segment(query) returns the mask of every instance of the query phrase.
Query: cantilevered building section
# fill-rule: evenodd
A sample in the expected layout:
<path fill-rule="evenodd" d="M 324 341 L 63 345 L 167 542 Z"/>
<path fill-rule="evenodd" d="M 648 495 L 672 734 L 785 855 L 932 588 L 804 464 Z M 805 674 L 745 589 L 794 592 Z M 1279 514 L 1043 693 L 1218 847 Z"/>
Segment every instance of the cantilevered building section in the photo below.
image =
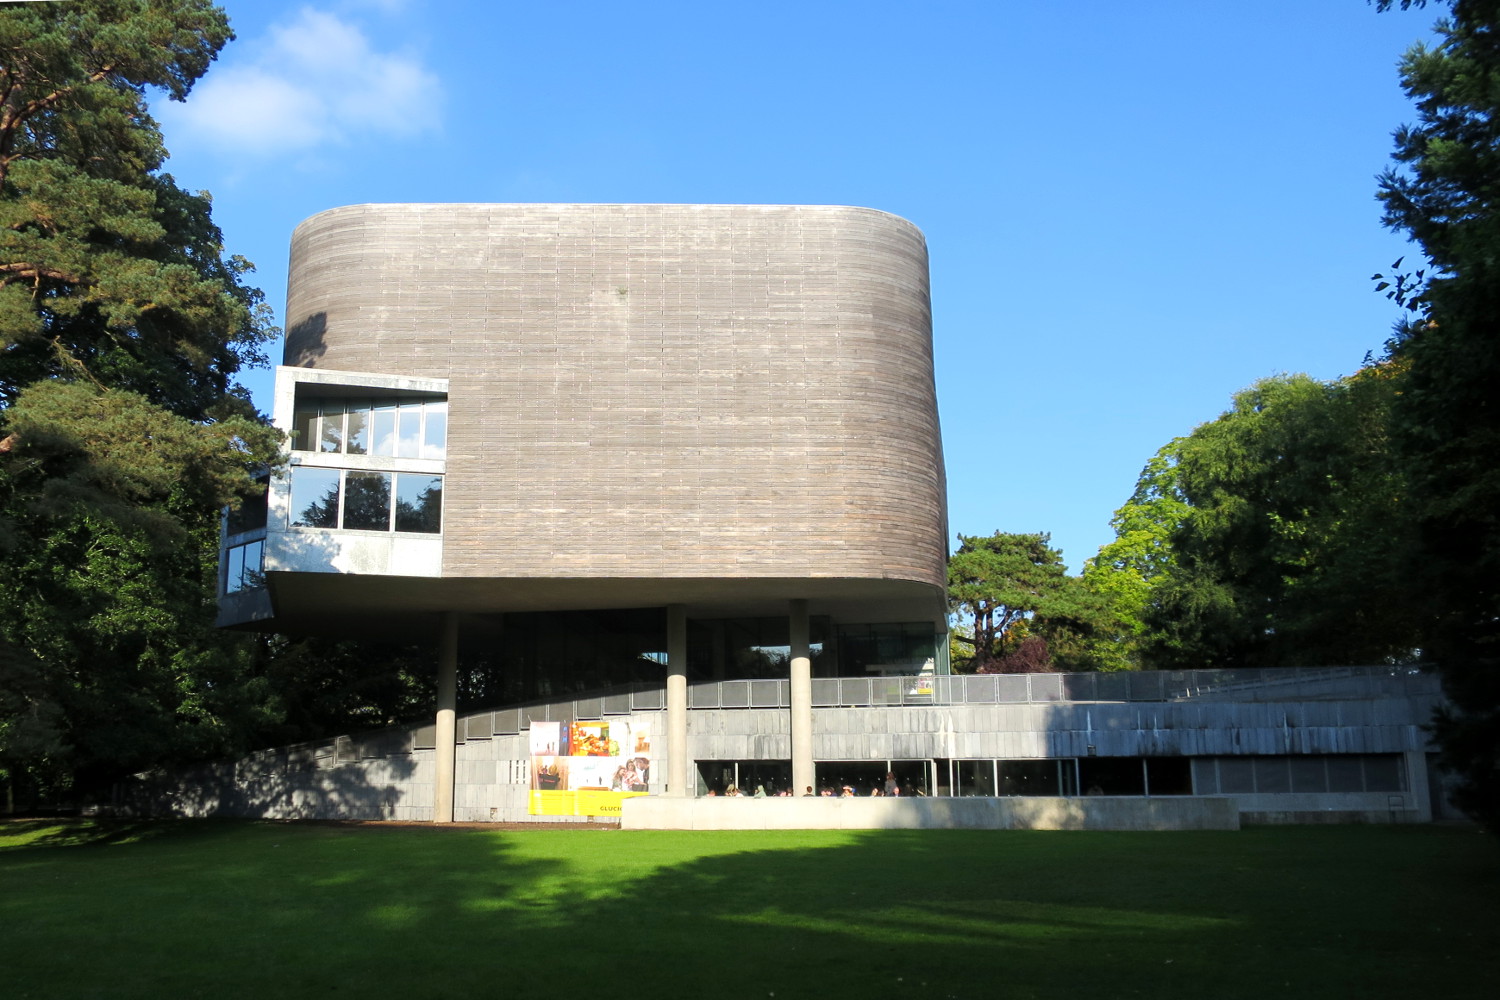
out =
<path fill-rule="evenodd" d="M 735 676 L 736 651 L 782 649 L 791 679 L 790 756 L 795 787 L 813 784 L 809 684 L 816 655 L 818 675 L 943 672 L 945 655 L 945 489 L 933 374 L 927 258 L 923 235 L 907 221 L 873 210 L 841 207 L 638 205 L 361 205 L 324 212 L 298 226 L 292 241 L 285 364 L 278 369 L 274 421 L 292 434 L 289 468 L 271 481 L 263 526 L 256 517 L 227 526 L 220 624 L 289 632 L 431 636 L 442 648 L 437 785 L 443 785 L 444 721 L 452 718 L 452 660 L 458 643 L 529 642 L 545 650 L 568 613 L 610 614 L 667 676 L 666 774 L 652 776 L 653 791 L 688 795 L 685 685 L 689 670 L 720 679 Z M 533 681 L 550 667 L 534 654 L 524 667 Z M 556 670 L 577 670 L 577 655 L 557 658 Z"/>

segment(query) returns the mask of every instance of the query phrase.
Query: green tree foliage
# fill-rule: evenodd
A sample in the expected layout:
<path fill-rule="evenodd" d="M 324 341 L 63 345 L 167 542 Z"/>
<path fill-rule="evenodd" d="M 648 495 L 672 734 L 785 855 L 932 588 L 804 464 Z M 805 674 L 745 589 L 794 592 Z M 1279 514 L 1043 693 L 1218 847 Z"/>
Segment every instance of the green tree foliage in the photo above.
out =
<path fill-rule="evenodd" d="M 1176 454 L 1181 439 L 1174 439 L 1151 459 L 1141 473 L 1135 492 L 1110 520 L 1117 537 L 1086 563 L 1081 580 L 1102 601 L 1112 621 L 1107 640 L 1093 644 L 1101 670 L 1138 669 L 1143 665 L 1143 647 L 1148 634 L 1146 619 L 1154 586 L 1177 568 L 1170 539 L 1190 510 L 1177 485 Z"/>
<path fill-rule="evenodd" d="M 1360 664 L 1410 657 L 1418 637 L 1417 619 L 1403 565 L 1410 542 L 1410 521 L 1385 429 L 1396 382 L 1391 365 L 1369 367 L 1349 379 L 1323 383 L 1302 375 L 1268 378 L 1235 395 L 1232 409 L 1165 447 L 1145 469 L 1135 495 L 1116 517 L 1118 541 L 1102 551 L 1094 572 L 1110 567 L 1117 574 L 1122 607 L 1140 615 L 1138 634 L 1151 665 L 1174 668 Z"/>
<path fill-rule="evenodd" d="M 1379 187 L 1387 225 L 1410 236 L 1430 262 L 1425 269 L 1380 278 L 1410 311 L 1391 344 L 1392 355 L 1406 367 L 1400 395 L 1392 411 L 1392 427 L 1419 527 L 1417 558 L 1411 564 L 1429 623 L 1423 648 L 1440 672 L 1451 709 L 1440 716 L 1435 731 L 1446 762 L 1461 778 L 1460 804 L 1500 833 L 1500 460 L 1500 170 L 1500 1 L 1454 0 L 1449 17 L 1437 23 L 1435 45 L 1416 45 L 1400 63 L 1401 82 L 1416 108 L 1418 121 L 1396 130 L 1395 165 L 1382 176 Z"/>
<path fill-rule="evenodd" d="M 966 653 L 957 665 L 975 672 L 1033 672 L 1043 669 L 1093 669 L 1098 666 L 1090 645 L 1105 619 L 1103 602 L 1077 579 L 1069 576 L 1060 551 L 1050 546 L 1048 533 L 1016 534 L 998 532 L 990 536 L 959 536 L 960 548 L 949 559 L 949 604 L 956 621 L 950 636 Z"/>
<path fill-rule="evenodd" d="M 279 436 L 258 418 L 234 378 L 270 335 L 258 292 L 241 284 L 249 264 L 225 255 L 205 195 L 188 194 L 159 171 L 165 148 L 144 100 L 149 86 L 181 99 L 231 36 L 223 12 L 204 0 L 91 0 L 87 3 L 0 4 L 0 775 L 14 787 L 55 790 L 167 759 L 233 747 L 263 721 L 266 698 L 251 677 L 250 646 L 212 631 L 218 510 L 255 489 L 251 471 L 275 458 Z"/>

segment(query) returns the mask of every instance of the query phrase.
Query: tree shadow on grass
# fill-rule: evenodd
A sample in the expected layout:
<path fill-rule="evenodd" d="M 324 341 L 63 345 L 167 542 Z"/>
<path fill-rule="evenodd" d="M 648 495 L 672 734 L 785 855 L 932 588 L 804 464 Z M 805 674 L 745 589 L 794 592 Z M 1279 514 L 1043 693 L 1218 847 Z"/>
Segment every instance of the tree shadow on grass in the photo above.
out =
<path fill-rule="evenodd" d="M 999 833 L 984 831 L 904 831 L 787 833 L 537 832 L 225 823 L 182 826 L 198 833 L 139 842 L 111 852 L 29 852 L 25 867 L 0 854 L 0 918 L 6 927 L 7 977 L 21 995 L 198 996 L 399 996 L 620 994 L 671 997 L 1129 997 L 1263 997 L 1465 995 L 1494 976 L 1495 904 L 1470 886 L 1498 874 L 1491 846 L 1388 830 L 1301 830 L 1228 834 Z"/>
<path fill-rule="evenodd" d="M 39 848 L 97 846 L 133 843 L 149 837 L 159 836 L 170 831 L 167 825 L 147 821 L 78 819 L 38 818 L 34 819 L 0 820 L 0 852 Z"/>

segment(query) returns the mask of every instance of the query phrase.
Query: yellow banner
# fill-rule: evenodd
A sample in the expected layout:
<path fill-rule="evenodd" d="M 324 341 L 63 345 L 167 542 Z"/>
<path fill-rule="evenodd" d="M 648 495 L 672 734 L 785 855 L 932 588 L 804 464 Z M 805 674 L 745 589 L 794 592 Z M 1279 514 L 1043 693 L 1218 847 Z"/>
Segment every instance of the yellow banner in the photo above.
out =
<path fill-rule="evenodd" d="M 614 792 L 605 790 L 586 789 L 574 791 L 548 790 L 533 790 L 530 794 L 529 813 L 533 815 L 578 816 L 598 816 L 619 817 L 621 813 L 621 803 L 624 799 L 644 794 L 637 792 Z"/>

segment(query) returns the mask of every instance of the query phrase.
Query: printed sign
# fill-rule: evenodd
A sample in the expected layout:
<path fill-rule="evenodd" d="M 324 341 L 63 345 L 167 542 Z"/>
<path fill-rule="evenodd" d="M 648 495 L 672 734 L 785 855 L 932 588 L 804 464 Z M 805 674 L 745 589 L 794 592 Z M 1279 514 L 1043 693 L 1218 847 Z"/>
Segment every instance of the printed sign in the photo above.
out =
<path fill-rule="evenodd" d="M 623 799 L 648 792 L 652 762 L 649 723 L 623 719 L 614 721 L 582 722 L 533 721 L 530 730 L 531 775 L 529 813 L 536 815 L 619 816 Z"/>

